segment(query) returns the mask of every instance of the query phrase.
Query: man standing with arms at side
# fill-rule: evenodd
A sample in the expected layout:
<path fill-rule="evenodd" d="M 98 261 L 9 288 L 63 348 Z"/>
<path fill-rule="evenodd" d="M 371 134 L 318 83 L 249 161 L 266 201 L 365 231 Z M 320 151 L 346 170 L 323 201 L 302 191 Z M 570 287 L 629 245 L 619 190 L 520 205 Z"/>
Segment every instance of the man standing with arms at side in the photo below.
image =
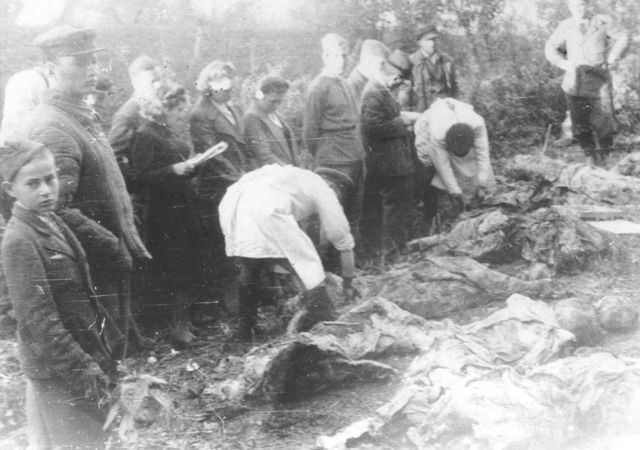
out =
<path fill-rule="evenodd" d="M 94 91 L 98 74 L 96 52 L 101 51 L 94 46 L 95 31 L 88 29 L 80 29 L 64 26 L 55 28 L 37 37 L 33 43 L 44 51 L 50 87 L 43 95 L 42 103 L 36 108 L 29 132 L 30 138 L 45 145 L 54 155 L 60 181 L 60 192 L 56 212 L 75 234 L 85 250 L 100 301 L 116 321 L 126 337 L 130 335 L 138 346 L 142 345 L 142 339 L 133 320 L 130 309 L 130 282 L 132 267 L 132 259 L 141 260 L 151 257 L 142 242 L 134 224 L 132 206 L 113 151 L 95 118 L 95 113 L 84 101 L 84 97 Z M 126 341 L 121 354 L 117 357 L 122 357 L 126 352 Z"/>
<path fill-rule="evenodd" d="M 360 219 L 363 199 L 365 170 L 364 165 L 364 153 L 358 130 L 359 117 L 355 99 L 342 77 L 348 52 L 348 42 L 339 35 L 330 33 L 324 36 L 321 41 L 323 67 L 322 71 L 312 82 L 308 91 L 304 113 L 303 136 L 308 149 L 314 158 L 314 168 L 322 167 L 336 170 L 346 175 L 352 180 L 354 188 L 345 200 L 344 207 L 352 231 L 356 236 Z"/>
<path fill-rule="evenodd" d="M 416 112 L 423 112 L 438 98 L 447 97 L 456 98 L 459 92 L 454 62 L 450 56 L 439 52 L 437 39 L 441 36 L 434 24 L 418 30 L 417 38 L 419 49 L 409 57 L 414 66 L 413 71 L 413 105 Z"/>
<path fill-rule="evenodd" d="M 562 21 L 547 41 L 545 48 L 545 56 L 549 62 L 565 71 L 562 88 L 566 94 L 573 130 L 573 135 L 585 153 L 595 165 L 604 165 L 606 157 L 611 150 L 616 127 L 611 111 L 606 111 L 601 102 L 601 89 L 608 89 L 610 77 L 609 69 L 617 63 L 629 44 L 628 32 L 608 16 L 591 14 L 590 8 L 591 4 L 590 0 L 568 0 L 568 6 L 572 17 Z"/>

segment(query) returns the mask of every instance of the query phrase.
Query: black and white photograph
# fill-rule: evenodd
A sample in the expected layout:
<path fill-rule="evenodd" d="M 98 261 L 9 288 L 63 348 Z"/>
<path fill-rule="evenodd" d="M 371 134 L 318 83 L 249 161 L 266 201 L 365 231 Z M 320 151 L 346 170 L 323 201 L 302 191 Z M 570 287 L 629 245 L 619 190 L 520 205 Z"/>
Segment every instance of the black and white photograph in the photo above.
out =
<path fill-rule="evenodd" d="M 631 0 L 0 0 L 0 448 L 10 450 L 636 450 L 640 444 L 640 1 Z"/>

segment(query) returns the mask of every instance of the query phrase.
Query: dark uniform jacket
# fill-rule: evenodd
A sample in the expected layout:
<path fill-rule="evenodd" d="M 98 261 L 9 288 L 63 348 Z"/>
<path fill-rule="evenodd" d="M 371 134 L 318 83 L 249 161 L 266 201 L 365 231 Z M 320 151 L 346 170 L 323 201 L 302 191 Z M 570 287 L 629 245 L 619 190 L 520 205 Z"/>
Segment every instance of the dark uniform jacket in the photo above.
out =
<path fill-rule="evenodd" d="M 111 267 L 125 263 L 131 264 L 130 255 L 140 259 L 149 257 L 135 226 L 131 202 L 113 151 L 104 135 L 95 121 L 91 109 L 76 100 L 66 98 L 58 91 L 50 90 L 45 92 L 43 102 L 37 107 L 28 137 L 42 143 L 54 153 L 60 181 L 60 190 L 57 213 L 72 230 L 87 252 L 93 270 L 97 266 Z"/>
<path fill-rule="evenodd" d="M 112 320 L 95 300 L 85 254 L 79 242 L 62 220 L 53 214 L 49 217 L 56 227 L 47 224 L 38 216 L 16 203 L 2 243 L 2 264 L 6 277 L 10 297 L 18 324 L 18 338 L 21 366 L 25 374 L 31 378 L 49 378 L 56 377 L 67 379 L 71 386 L 76 388 L 83 371 L 97 363 L 107 373 L 113 375 L 116 366 L 105 338 L 107 334 L 115 338 L 118 332 Z"/>
<path fill-rule="evenodd" d="M 351 164 L 364 161 L 364 154 L 357 127 L 359 119 L 357 105 L 352 93 L 345 81 L 339 78 L 328 77 L 321 74 L 311 82 L 307 95 L 304 113 L 304 124 L 303 135 L 307 148 L 314 157 L 316 165 L 330 164 L 334 165 Z"/>
<path fill-rule="evenodd" d="M 400 116 L 401 107 L 388 89 L 377 81 L 371 79 L 365 87 L 362 98 L 361 113 L 361 124 L 362 136 L 366 155 L 367 173 L 371 176 L 399 176 L 413 173 L 413 161 L 409 133 L 406 126 Z"/>
<path fill-rule="evenodd" d="M 295 137 L 291 129 L 282 117 L 278 114 L 277 116 L 283 126 L 282 128 L 275 124 L 257 105 L 253 104 L 244 117 L 245 129 L 245 137 L 251 153 L 257 157 L 260 166 L 270 164 L 274 164 L 300 166 L 300 161 Z"/>
<path fill-rule="evenodd" d="M 412 75 L 413 81 L 413 89 L 415 110 L 419 112 L 425 111 L 437 97 L 457 97 L 459 91 L 454 62 L 452 58 L 446 54 L 438 53 L 434 62 L 423 54 L 419 49 L 418 51 L 409 56 L 413 65 Z"/>

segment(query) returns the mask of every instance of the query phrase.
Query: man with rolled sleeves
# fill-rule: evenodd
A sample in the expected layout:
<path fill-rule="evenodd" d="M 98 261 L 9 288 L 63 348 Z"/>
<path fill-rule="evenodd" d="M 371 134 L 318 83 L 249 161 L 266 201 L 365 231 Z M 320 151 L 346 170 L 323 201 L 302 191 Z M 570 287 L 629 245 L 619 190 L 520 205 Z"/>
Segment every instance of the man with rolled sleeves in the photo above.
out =
<path fill-rule="evenodd" d="M 353 233 L 357 234 L 361 213 L 363 199 L 365 170 L 364 165 L 364 153 L 358 130 L 359 117 L 356 100 L 342 77 L 348 52 L 348 42 L 339 35 L 330 33 L 324 36 L 321 41 L 323 68 L 321 73 L 311 82 L 307 96 L 304 114 L 303 137 L 307 147 L 314 159 L 314 168 L 327 167 L 343 173 L 352 180 L 354 189 L 343 205 Z"/>
<path fill-rule="evenodd" d="M 84 102 L 84 97 L 94 91 L 98 75 L 98 69 L 95 53 L 101 50 L 94 45 L 95 34 L 93 30 L 61 26 L 44 33 L 35 39 L 34 44 L 42 49 L 46 61 L 45 66 L 51 87 L 44 92 L 42 102 L 36 109 L 29 130 L 29 138 L 45 145 L 54 153 L 60 181 L 60 192 L 56 212 L 75 234 L 85 250 L 100 301 L 118 323 L 124 335 L 131 337 L 138 346 L 143 344 L 132 317 L 130 307 L 130 280 L 133 260 L 143 260 L 151 257 L 136 230 L 131 202 L 113 151 L 95 118 L 95 112 Z M 124 344 L 122 355 L 127 352 Z"/>
<path fill-rule="evenodd" d="M 573 129 L 573 135 L 587 156 L 595 165 L 603 165 L 608 154 L 611 150 L 616 129 L 612 111 L 608 108 L 604 108 L 601 99 L 603 90 L 610 89 L 610 68 L 617 63 L 628 45 L 629 39 L 627 31 L 607 15 L 593 15 L 590 10 L 591 0 L 568 0 L 568 6 L 572 17 L 562 21 L 549 38 L 545 46 L 545 56 L 549 62 L 565 71 L 562 88 L 566 95 Z"/>

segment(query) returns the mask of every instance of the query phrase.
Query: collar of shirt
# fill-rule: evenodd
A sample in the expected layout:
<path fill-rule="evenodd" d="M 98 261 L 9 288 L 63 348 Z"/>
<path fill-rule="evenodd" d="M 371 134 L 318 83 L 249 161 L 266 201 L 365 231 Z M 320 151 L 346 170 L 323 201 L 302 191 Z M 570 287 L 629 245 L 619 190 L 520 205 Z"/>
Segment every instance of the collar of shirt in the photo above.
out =
<path fill-rule="evenodd" d="M 235 118 L 228 104 L 229 103 L 219 103 L 215 101 L 211 100 L 214 105 L 231 123 L 235 124 L 236 122 Z"/>
<path fill-rule="evenodd" d="M 278 117 L 275 113 L 272 113 L 268 114 L 269 119 L 277 126 L 281 128 L 284 128 L 281 121 L 280 121 Z"/>
<path fill-rule="evenodd" d="M 423 58 L 423 59 L 428 60 L 433 64 L 434 64 L 439 60 L 440 56 L 441 55 L 437 52 L 432 53 L 434 54 L 428 55 L 422 50 L 421 49 L 421 54 Z"/>

